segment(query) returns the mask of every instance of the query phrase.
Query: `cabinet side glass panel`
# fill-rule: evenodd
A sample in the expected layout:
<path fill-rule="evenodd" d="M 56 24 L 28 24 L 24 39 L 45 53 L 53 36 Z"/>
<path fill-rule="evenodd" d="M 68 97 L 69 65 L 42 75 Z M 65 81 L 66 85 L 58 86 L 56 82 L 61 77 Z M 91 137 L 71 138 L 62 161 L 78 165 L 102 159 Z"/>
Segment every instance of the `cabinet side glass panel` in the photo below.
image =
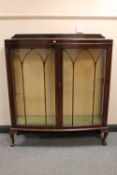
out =
<path fill-rule="evenodd" d="M 15 96 L 15 100 L 17 116 L 17 125 L 22 125 L 41 126 L 54 126 L 56 125 L 55 114 L 55 58 L 55 54 L 53 49 L 14 49 L 13 52 L 13 68 L 14 80 Z"/>
<path fill-rule="evenodd" d="M 102 49 L 64 49 L 63 54 L 63 125 L 66 126 L 77 126 L 100 125 L 102 122 L 102 111 L 103 91 L 104 85 L 105 71 L 106 51 Z"/>

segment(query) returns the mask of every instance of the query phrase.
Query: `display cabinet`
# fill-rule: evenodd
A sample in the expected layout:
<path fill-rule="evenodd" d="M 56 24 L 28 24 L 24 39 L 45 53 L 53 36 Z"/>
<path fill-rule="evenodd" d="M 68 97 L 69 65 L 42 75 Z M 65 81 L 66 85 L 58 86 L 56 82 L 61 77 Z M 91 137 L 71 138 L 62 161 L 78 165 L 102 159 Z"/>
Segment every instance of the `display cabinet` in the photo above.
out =
<path fill-rule="evenodd" d="M 14 133 L 22 131 L 28 132 L 29 131 L 37 132 L 44 131 L 42 132 L 84 131 L 92 131 L 99 130 L 102 136 L 102 142 L 105 146 L 108 133 L 107 121 L 108 115 L 109 94 L 110 80 L 112 44 L 112 39 L 107 39 L 99 34 L 18 34 L 9 39 L 5 40 L 6 58 L 8 85 L 10 109 L 11 121 L 10 135 L 12 140 L 12 147 L 14 144 Z"/>

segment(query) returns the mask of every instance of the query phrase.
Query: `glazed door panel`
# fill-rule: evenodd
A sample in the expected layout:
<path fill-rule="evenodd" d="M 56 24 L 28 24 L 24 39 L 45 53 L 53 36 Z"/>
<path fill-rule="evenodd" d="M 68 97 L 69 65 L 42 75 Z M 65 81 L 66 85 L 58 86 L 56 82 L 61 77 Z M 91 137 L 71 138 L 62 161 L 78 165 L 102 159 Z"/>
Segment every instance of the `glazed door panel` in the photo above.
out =
<path fill-rule="evenodd" d="M 65 48 L 63 51 L 63 126 L 83 126 L 100 125 L 102 124 L 103 98 L 104 85 L 105 75 L 106 55 L 106 51 L 103 49 L 76 49 L 78 48 L 73 49 Z"/>
<path fill-rule="evenodd" d="M 50 48 L 45 49 L 43 48 L 39 48 L 37 49 L 13 49 L 12 53 L 13 61 L 13 69 L 14 81 L 15 97 L 14 95 L 15 100 L 16 120 L 16 124 L 24 126 L 24 125 L 39 126 L 56 126 L 55 105 L 55 53 L 54 49 Z"/>

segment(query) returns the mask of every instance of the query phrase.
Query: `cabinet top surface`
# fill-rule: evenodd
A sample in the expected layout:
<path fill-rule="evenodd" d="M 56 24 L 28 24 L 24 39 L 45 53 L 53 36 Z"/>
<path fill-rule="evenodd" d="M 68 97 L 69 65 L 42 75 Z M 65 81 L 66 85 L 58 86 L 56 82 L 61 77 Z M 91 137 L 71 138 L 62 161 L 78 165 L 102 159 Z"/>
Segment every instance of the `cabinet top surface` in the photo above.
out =
<path fill-rule="evenodd" d="M 87 39 L 85 38 L 90 39 L 100 39 L 104 38 L 102 39 L 106 38 L 100 34 L 84 34 L 81 33 L 77 34 L 16 34 L 11 38 L 14 39 L 24 39 L 28 38 L 31 39 L 36 38 L 34 39 L 39 39 L 43 38 L 44 39 L 48 38 L 52 39 L 50 38 L 54 39 L 54 38 L 58 39 L 62 38 L 61 39 L 71 38 L 69 39 L 75 39 L 73 38 L 80 39 Z"/>
<path fill-rule="evenodd" d="M 106 39 L 103 35 L 99 34 L 84 34 L 80 33 L 82 34 L 16 34 L 12 37 L 10 38 L 12 39 L 7 39 L 5 40 L 5 44 L 15 43 L 13 44 L 19 43 L 21 44 L 28 43 L 32 44 L 36 42 L 38 44 L 40 42 L 44 44 L 44 43 L 48 44 L 46 43 L 53 42 L 55 45 L 55 43 L 59 44 L 64 43 L 62 44 L 67 43 L 72 43 L 70 42 L 80 43 L 108 43 L 112 44 L 112 40 L 110 39 Z"/>

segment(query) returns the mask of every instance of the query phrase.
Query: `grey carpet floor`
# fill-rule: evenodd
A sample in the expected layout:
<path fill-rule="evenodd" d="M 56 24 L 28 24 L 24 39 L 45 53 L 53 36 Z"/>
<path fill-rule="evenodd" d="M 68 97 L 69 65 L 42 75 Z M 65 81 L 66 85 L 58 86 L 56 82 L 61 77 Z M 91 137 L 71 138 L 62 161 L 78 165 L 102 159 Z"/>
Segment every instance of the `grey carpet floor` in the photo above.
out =
<path fill-rule="evenodd" d="M 102 146 L 99 138 L 94 136 L 78 137 L 40 137 L 36 135 L 32 136 L 33 135 L 20 135 L 16 136 L 16 146 L 12 148 L 9 146 L 10 140 L 8 134 L 0 134 L 0 175 L 117 175 L 117 132 L 113 132 L 109 134 L 107 139 L 108 143 L 108 146 Z"/>

